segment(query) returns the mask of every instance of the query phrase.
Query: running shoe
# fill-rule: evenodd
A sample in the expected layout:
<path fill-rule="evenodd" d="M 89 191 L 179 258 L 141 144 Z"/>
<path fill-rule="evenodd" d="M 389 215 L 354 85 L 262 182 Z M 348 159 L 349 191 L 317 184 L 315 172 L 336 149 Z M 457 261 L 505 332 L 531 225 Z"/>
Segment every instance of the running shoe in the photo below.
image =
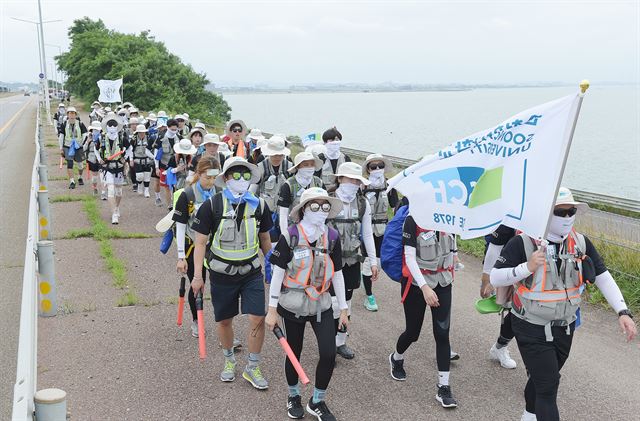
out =
<path fill-rule="evenodd" d="M 197 321 L 193 320 L 191 326 L 191 335 L 196 338 L 200 337 L 199 336 L 198 331 L 198 325 Z"/>
<path fill-rule="evenodd" d="M 338 346 L 336 350 L 337 354 L 344 358 L 345 359 L 352 359 L 356 356 L 353 350 L 345 344 L 344 345 Z"/>
<path fill-rule="evenodd" d="M 119 219 L 117 214 L 114 212 L 112 215 L 112 220 L 111 222 L 113 225 L 117 225 L 119 223 Z"/>
<path fill-rule="evenodd" d="M 302 419 L 304 416 L 304 409 L 301 403 L 301 396 L 289 396 L 287 402 L 287 414 L 289 418 L 296 419 Z"/>
<path fill-rule="evenodd" d="M 137 184 L 133 184 L 132 189 L 133 192 L 138 192 L 138 186 Z"/>
<path fill-rule="evenodd" d="M 235 374 L 236 362 L 229 360 L 225 358 L 225 365 L 220 375 L 220 380 L 224 382 L 231 382 L 235 380 Z"/>
<path fill-rule="evenodd" d="M 306 409 L 308 413 L 314 416 L 321 421 L 336 421 L 335 417 L 330 411 L 324 401 L 321 401 L 317 403 L 313 403 L 313 399 L 311 398 L 308 403 Z"/>
<path fill-rule="evenodd" d="M 370 295 L 365 298 L 364 303 L 364 307 L 368 310 L 373 312 L 378 311 L 378 306 L 374 295 Z"/>
<path fill-rule="evenodd" d="M 442 407 L 447 408 L 454 408 L 458 406 L 457 402 L 453 396 L 451 390 L 450 386 L 442 386 L 438 385 L 438 392 L 436 396 L 436 400 L 441 403 Z"/>
<path fill-rule="evenodd" d="M 82 177 L 79 177 L 78 180 L 78 185 L 83 186 L 84 184 Z"/>
<path fill-rule="evenodd" d="M 450 350 L 450 361 L 456 361 L 460 359 L 460 355 L 452 350 Z"/>
<path fill-rule="evenodd" d="M 74 181 L 71 181 L 69 185 L 69 189 L 75 189 L 76 185 Z"/>
<path fill-rule="evenodd" d="M 105 191 L 102 191 L 101 194 L 101 200 L 106 201 L 107 199 L 107 195 Z"/>
<path fill-rule="evenodd" d="M 391 376 L 394 380 L 401 381 L 406 381 L 406 373 L 403 367 L 404 360 L 396 360 L 392 358 L 394 353 L 390 353 L 389 358 Z"/>
<path fill-rule="evenodd" d="M 144 191 L 144 196 L 145 198 L 149 198 L 150 196 L 148 188 L 145 188 Z"/>
<path fill-rule="evenodd" d="M 517 365 L 516 361 L 510 357 L 510 353 L 507 346 L 502 346 L 504 347 L 498 349 L 495 342 L 490 351 L 490 356 L 491 360 L 499 361 L 500 365 L 504 368 L 511 369 L 515 369 Z"/>
<path fill-rule="evenodd" d="M 243 378 L 252 384 L 255 389 L 264 390 L 268 388 L 268 384 L 267 380 L 263 377 L 259 365 L 252 368 L 246 366 L 243 372 Z"/>
<path fill-rule="evenodd" d="M 525 408 L 521 417 L 520 421 L 537 421 L 537 418 L 535 414 L 527 412 Z"/>
<path fill-rule="evenodd" d="M 156 206 L 160 207 L 163 204 L 161 198 L 157 197 L 156 196 L 155 202 Z"/>
<path fill-rule="evenodd" d="M 466 267 L 461 262 L 457 262 L 455 265 L 454 270 L 456 271 L 460 271 L 464 269 Z"/>

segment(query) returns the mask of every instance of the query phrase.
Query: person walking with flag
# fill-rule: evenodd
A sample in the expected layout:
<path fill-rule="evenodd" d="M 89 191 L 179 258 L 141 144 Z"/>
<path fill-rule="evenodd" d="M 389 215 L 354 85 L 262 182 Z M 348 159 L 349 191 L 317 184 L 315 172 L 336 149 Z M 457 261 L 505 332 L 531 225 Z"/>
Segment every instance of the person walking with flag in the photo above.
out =
<path fill-rule="evenodd" d="M 78 173 L 78 185 L 84 185 L 82 177 L 84 157 L 84 152 L 82 148 L 83 138 L 87 132 L 86 126 L 77 119 L 77 110 L 73 107 L 68 107 L 66 111 L 67 119 L 60 125 L 58 133 L 59 146 L 61 155 L 66 161 L 68 178 L 70 183 L 68 189 L 75 189 L 76 185 L 73 174 L 74 162 L 77 163 Z"/>
<path fill-rule="evenodd" d="M 522 358 L 527 370 L 528 378 L 524 391 L 525 407 L 521 421 L 555 421 L 560 419 L 557 398 L 561 370 L 569 356 L 575 330 L 579 323 L 579 308 L 582 294 L 587 284 L 595 284 L 618 316 L 618 324 L 629 342 L 637 335 L 636 325 L 619 288 L 592 242 L 573 228 L 576 214 L 587 208 L 586 204 L 576 201 L 568 188 L 560 187 L 558 192 L 552 214 L 549 221 L 545 241 L 537 241 L 523 233 L 512 238 L 504 247 L 490 275 L 491 284 L 495 287 L 514 286 L 511 323 Z"/>
<path fill-rule="evenodd" d="M 346 300 L 344 279 L 342 271 L 342 251 L 338 232 L 327 225 L 327 219 L 336 217 L 343 205 L 340 199 L 329 196 L 323 188 L 311 187 L 303 193 L 300 202 L 291 210 L 290 219 L 295 222 L 283 233 L 275 247 L 270 262 L 274 265 L 269 297 L 269 307 L 265 322 L 268 330 L 272 331 L 277 324 L 281 323 L 294 354 L 299 359 L 302 351 L 305 327 L 309 322 L 316 336 L 319 355 L 313 394 L 306 407 L 307 412 L 323 421 L 336 420 L 324 401 L 334 368 L 336 354 L 332 299 L 328 289 L 333 286 L 340 311 L 339 328 L 348 326 L 348 306 Z M 298 374 L 288 357 L 285 362 L 285 374 L 289 391 L 287 401 L 287 415 L 294 419 L 301 419 L 304 415 Z M 278 321 L 280 315 L 282 322 Z"/>

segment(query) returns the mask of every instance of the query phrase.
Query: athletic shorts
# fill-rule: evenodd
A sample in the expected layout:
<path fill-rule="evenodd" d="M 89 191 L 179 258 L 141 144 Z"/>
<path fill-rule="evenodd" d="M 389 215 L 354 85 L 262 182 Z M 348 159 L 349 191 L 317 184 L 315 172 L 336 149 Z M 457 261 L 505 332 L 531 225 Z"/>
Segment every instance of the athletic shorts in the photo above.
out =
<path fill-rule="evenodd" d="M 211 295 L 215 321 L 219 322 L 223 320 L 230 319 L 239 314 L 239 307 L 243 314 L 262 316 L 266 315 L 265 308 L 265 292 L 262 274 L 237 283 L 228 282 L 215 282 L 216 274 L 211 271 L 209 273 Z"/>
<path fill-rule="evenodd" d="M 106 171 L 104 171 L 104 180 L 105 184 L 113 184 L 117 186 L 119 186 L 123 185 L 124 181 L 124 172 L 114 173 L 116 174 Z"/>
<path fill-rule="evenodd" d="M 85 160 L 84 154 L 84 150 L 82 149 L 77 149 L 74 156 L 72 157 L 69 156 L 69 147 L 63 147 L 63 151 L 67 162 L 67 167 L 69 168 L 73 168 L 73 162 L 81 163 Z"/>
<path fill-rule="evenodd" d="M 97 162 L 95 163 L 93 163 L 89 161 L 87 161 L 88 166 L 90 171 L 92 172 L 96 172 L 100 171 L 101 167 Z"/>
<path fill-rule="evenodd" d="M 166 175 L 165 171 L 167 170 L 160 169 L 159 183 L 161 187 L 168 187 L 166 183 Z"/>

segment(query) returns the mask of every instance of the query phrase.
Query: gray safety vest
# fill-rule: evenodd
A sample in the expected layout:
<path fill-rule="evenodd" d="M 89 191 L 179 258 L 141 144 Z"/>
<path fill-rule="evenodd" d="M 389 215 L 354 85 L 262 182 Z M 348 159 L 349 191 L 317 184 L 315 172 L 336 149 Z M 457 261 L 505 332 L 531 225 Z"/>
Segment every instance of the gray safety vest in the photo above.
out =
<path fill-rule="evenodd" d="M 342 249 L 343 265 L 352 265 L 358 262 L 364 262 L 364 257 L 361 249 L 362 241 L 361 243 L 362 222 L 364 214 L 366 210 L 366 200 L 362 195 L 358 194 L 352 203 L 346 204 L 343 203 L 343 208 L 335 218 L 327 219 L 327 223 L 339 232 Z M 335 192 L 329 195 L 335 197 Z"/>
<path fill-rule="evenodd" d="M 313 176 L 312 180 L 309 186 L 303 188 L 298 182 L 295 177 L 296 176 L 291 176 L 284 182 L 289 186 L 291 194 L 292 201 L 288 210 L 290 214 L 292 209 L 300 203 L 300 199 L 302 194 L 307 188 L 314 187 L 323 187 L 322 181 L 319 177 Z M 289 219 L 289 225 L 293 224 L 292 223 L 291 219 Z"/>
<path fill-rule="evenodd" d="M 68 120 L 65 125 L 65 133 L 63 147 L 70 147 L 73 139 L 75 138 L 78 145 L 82 144 L 81 143 L 81 138 L 82 134 L 81 133 L 80 122 L 76 120 L 76 121 L 73 125 L 73 131 L 70 124 Z"/>
<path fill-rule="evenodd" d="M 170 160 L 174 155 L 174 151 L 172 146 L 168 137 L 164 136 L 161 140 L 161 146 L 163 153 L 160 162 L 164 167 L 167 167 Z M 177 136 L 173 137 L 174 142 L 181 140 L 178 136 Z"/>
<path fill-rule="evenodd" d="M 374 235 L 378 237 L 383 236 L 388 222 L 388 218 L 389 200 L 386 192 L 386 188 L 375 189 L 369 188 L 364 188 L 364 194 L 370 204 L 372 215 L 372 226 Z"/>
<path fill-rule="evenodd" d="M 97 157 L 99 152 L 96 149 L 95 140 L 94 142 L 92 134 L 89 134 L 89 136 L 86 142 L 87 142 L 87 161 L 93 163 L 93 164 L 97 163 Z M 102 143 L 104 140 L 102 134 L 99 141 Z"/>
<path fill-rule="evenodd" d="M 290 165 L 288 160 L 284 159 L 281 164 L 277 174 L 274 173 L 273 168 L 268 157 L 262 162 L 263 176 L 258 186 L 259 188 L 259 196 L 264 199 L 271 210 L 276 210 L 277 203 L 281 186 L 286 182 L 286 175 Z"/>
<path fill-rule="evenodd" d="M 421 229 L 419 226 L 416 233 L 416 261 L 427 284 L 430 288 L 434 288 L 438 285 L 445 287 L 453 282 L 453 262 L 454 258 L 452 249 L 454 240 L 452 234 Z"/>
<path fill-rule="evenodd" d="M 188 238 L 191 243 L 195 243 L 196 233 L 191 226 L 200 207 L 205 201 L 203 197 L 195 186 L 191 185 L 187 185 L 184 189 L 181 189 L 176 199 L 178 199 L 181 194 L 185 194 L 187 199 L 188 221 L 186 225 L 186 234 Z M 175 202 L 174 207 L 175 209 Z"/>
<path fill-rule="evenodd" d="M 333 176 L 334 174 L 332 165 L 330 159 L 324 155 L 324 163 L 321 170 L 321 178 L 327 191 L 334 191 L 337 187 L 337 179 Z M 336 170 L 340 165 L 346 162 L 345 155 L 341 152 L 337 160 Z"/>
<path fill-rule="evenodd" d="M 133 151 L 133 157 L 136 164 L 146 165 L 149 158 L 146 153 L 148 149 L 148 138 L 140 139 L 139 137 L 135 136 L 135 141 Z"/>
<path fill-rule="evenodd" d="M 123 161 L 123 154 L 114 160 L 107 160 L 107 158 L 119 151 L 122 150 L 122 142 L 121 133 L 119 133 L 117 139 L 113 140 L 113 147 L 111 144 L 112 141 L 107 137 L 103 137 L 101 151 L 102 159 L 105 163 L 106 170 L 114 174 L 123 171 L 124 167 Z"/>
<path fill-rule="evenodd" d="M 514 294 L 512 302 L 512 313 L 516 316 L 533 324 L 545 326 L 548 341 L 553 339 L 551 332 L 551 326 L 568 326 L 577 319 L 576 312 L 579 307 L 583 290 L 582 271 L 582 261 L 586 247 L 586 242 L 584 236 L 573 231 L 562 244 L 556 256 L 561 262 L 559 271 L 555 258 L 547 252 L 545 265 L 540 267 L 532 275 L 514 285 Z M 520 234 L 523 242 L 527 261 L 536 249 L 532 239 L 525 234 Z"/>

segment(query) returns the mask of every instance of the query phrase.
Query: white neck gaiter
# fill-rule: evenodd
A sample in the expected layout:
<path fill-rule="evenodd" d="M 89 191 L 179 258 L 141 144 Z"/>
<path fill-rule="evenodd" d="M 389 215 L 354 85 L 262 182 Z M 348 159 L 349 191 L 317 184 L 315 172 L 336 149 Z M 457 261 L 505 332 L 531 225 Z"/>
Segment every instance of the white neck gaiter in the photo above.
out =
<path fill-rule="evenodd" d="M 552 214 L 547 237 L 548 240 L 555 243 L 562 243 L 567 237 L 572 230 L 575 219 L 575 215 L 568 217 L 560 217 Z"/>
<path fill-rule="evenodd" d="M 336 191 L 337 196 L 342 202 L 346 203 L 350 203 L 354 200 L 359 189 L 359 185 L 354 184 L 346 182 L 346 183 L 340 184 Z"/>
<path fill-rule="evenodd" d="M 300 222 L 300 224 L 303 228 L 309 242 L 313 242 L 317 240 L 321 236 L 324 231 L 325 222 L 329 214 L 329 212 L 320 211 L 314 212 L 307 208 L 304 212 L 303 218 Z"/>
<path fill-rule="evenodd" d="M 298 168 L 298 169 L 295 174 L 296 181 L 303 187 L 306 188 L 311 182 L 312 181 L 315 170 L 314 168 Z"/>
<path fill-rule="evenodd" d="M 341 141 L 333 141 L 325 144 L 326 150 L 327 150 L 326 154 L 329 159 L 338 159 L 340 155 L 340 153 Z"/>
<path fill-rule="evenodd" d="M 384 169 L 377 169 L 370 172 L 369 176 L 370 186 L 376 188 L 380 188 L 384 187 L 385 182 Z"/>

